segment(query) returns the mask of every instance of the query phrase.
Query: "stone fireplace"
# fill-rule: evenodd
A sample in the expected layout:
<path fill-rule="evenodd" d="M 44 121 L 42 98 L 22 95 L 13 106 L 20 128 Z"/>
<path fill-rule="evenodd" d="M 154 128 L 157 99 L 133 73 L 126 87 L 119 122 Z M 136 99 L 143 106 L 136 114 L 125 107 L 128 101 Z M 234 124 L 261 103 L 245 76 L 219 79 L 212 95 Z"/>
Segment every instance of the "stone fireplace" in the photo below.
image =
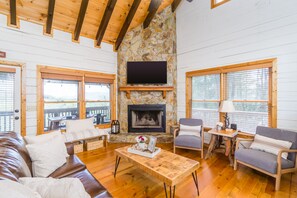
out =
<path fill-rule="evenodd" d="M 149 27 L 143 29 L 142 26 L 135 27 L 128 32 L 122 42 L 117 55 L 117 79 L 118 92 L 117 119 L 120 121 L 121 133 L 116 136 L 122 135 L 123 140 L 128 141 L 131 136 L 131 142 L 135 141 L 132 136 L 149 132 L 155 136 L 159 135 L 163 137 L 170 133 L 170 126 L 175 125 L 177 121 L 177 99 L 176 95 L 177 79 L 176 40 L 175 17 L 175 13 L 172 13 L 171 8 L 169 7 L 160 13 L 156 14 Z M 167 84 L 127 84 L 127 61 L 167 61 Z M 134 115 L 134 119 L 142 120 L 141 122 L 137 122 L 131 130 L 132 124 L 129 120 L 128 121 L 130 112 L 129 106 L 138 105 L 156 105 L 156 104 L 165 106 L 163 114 L 151 111 L 150 113 L 145 112 L 139 112 Z M 167 91 L 165 94 L 161 91 L 154 90 L 142 91 L 133 90 L 128 92 L 129 94 L 125 91 L 120 91 L 120 87 L 130 86 L 136 88 L 141 86 L 154 87 L 158 86 L 162 87 L 167 86 L 173 87 L 173 90 Z M 160 117 L 162 117 L 162 123 L 160 123 Z M 145 129 L 143 128 L 142 124 L 146 125 Z M 158 137 L 158 141 L 163 138 Z M 132 112 L 130 116 L 132 120 Z M 157 117 L 159 121 L 155 121 Z M 138 130 L 139 134 L 134 130 Z"/>
<path fill-rule="evenodd" d="M 166 105 L 144 104 L 146 105 L 128 105 L 128 132 L 166 132 Z"/>

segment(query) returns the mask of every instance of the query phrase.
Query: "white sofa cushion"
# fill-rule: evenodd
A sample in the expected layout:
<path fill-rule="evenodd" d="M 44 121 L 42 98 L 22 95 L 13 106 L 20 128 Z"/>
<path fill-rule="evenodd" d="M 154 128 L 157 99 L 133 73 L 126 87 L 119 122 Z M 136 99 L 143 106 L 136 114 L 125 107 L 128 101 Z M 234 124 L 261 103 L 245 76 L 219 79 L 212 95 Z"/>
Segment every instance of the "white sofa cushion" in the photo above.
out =
<path fill-rule="evenodd" d="M 42 197 L 43 198 L 90 198 L 90 195 L 86 192 L 84 187 L 80 180 L 77 178 L 63 178 L 59 179 L 49 178 L 28 178 L 22 177 L 24 178 L 19 178 L 20 183 L 39 193 Z"/>
<path fill-rule="evenodd" d="M 258 150 L 273 154 L 278 155 L 279 151 L 283 149 L 290 149 L 291 145 L 292 147 L 292 142 L 287 141 L 279 140 L 256 134 L 254 138 L 254 140 L 250 147 L 252 149 Z M 282 154 L 282 158 L 287 159 L 289 153 L 285 152 L 283 153 Z"/>
<path fill-rule="evenodd" d="M 36 136 L 25 136 L 24 138 L 27 144 L 38 144 L 45 143 L 53 139 L 57 140 L 59 142 L 60 152 L 63 152 L 66 158 L 67 157 L 68 157 L 67 149 L 65 145 L 65 140 L 63 136 L 60 131 L 54 131 L 56 132 L 52 132 Z"/>
<path fill-rule="evenodd" d="M 0 180 L 0 197 L 3 198 L 41 198 L 41 196 L 36 192 L 25 186 L 20 183 L 14 181 L 8 180 Z"/>
<path fill-rule="evenodd" d="M 200 137 L 201 127 L 201 125 L 197 126 L 192 126 L 184 125 L 180 124 L 180 128 L 179 135 L 190 135 Z"/>
<path fill-rule="evenodd" d="M 63 133 L 64 138 L 66 142 L 71 142 L 79 140 L 88 139 L 101 136 L 104 135 L 108 135 L 108 132 L 110 132 L 110 128 L 108 129 L 101 129 L 93 128 L 95 129 L 91 129 L 83 131 L 75 132 L 71 133 L 65 132 L 67 133 Z"/>
<path fill-rule="evenodd" d="M 66 158 L 64 152 L 61 151 L 61 142 L 57 139 L 54 138 L 44 143 L 32 144 L 27 144 L 26 147 L 32 161 L 32 168 L 33 176 L 36 177 L 46 177 L 48 176 L 58 168 L 62 166 L 66 162 Z"/>
<path fill-rule="evenodd" d="M 74 133 L 83 131 L 87 130 L 91 130 L 95 128 L 95 127 L 93 123 L 94 118 L 92 116 L 92 118 L 76 120 L 66 120 L 66 132 L 69 133 Z"/>

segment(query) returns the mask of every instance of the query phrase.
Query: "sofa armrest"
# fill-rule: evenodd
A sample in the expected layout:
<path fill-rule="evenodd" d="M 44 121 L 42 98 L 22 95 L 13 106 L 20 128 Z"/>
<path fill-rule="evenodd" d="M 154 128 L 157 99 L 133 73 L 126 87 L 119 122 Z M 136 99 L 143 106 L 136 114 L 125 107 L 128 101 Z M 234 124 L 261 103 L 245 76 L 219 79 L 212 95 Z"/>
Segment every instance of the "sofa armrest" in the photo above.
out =
<path fill-rule="evenodd" d="M 180 129 L 179 127 L 175 129 L 173 133 L 174 137 L 174 140 L 178 135 L 178 133 Z"/>
<path fill-rule="evenodd" d="M 74 147 L 73 143 L 69 142 L 70 143 L 65 143 L 67 149 L 67 153 L 70 155 L 74 155 Z"/>
<path fill-rule="evenodd" d="M 253 139 L 249 139 L 237 138 L 236 143 L 235 150 L 238 150 L 240 144 L 244 146 L 246 149 L 246 146 L 241 143 L 246 142 L 252 142 L 255 140 Z"/>
<path fill-rule="evenodd" d="M 278 154 L 277 158 L 278 168 L 280 172 L 281 167 L 282 155 L 282 153 L 286 152 L 289 153 L 296 153 L 297 155 L 297 150 L 295 149 L 281 149 Z M 297 168 L 297 156 L 295 159 L 295 168 Z"/>

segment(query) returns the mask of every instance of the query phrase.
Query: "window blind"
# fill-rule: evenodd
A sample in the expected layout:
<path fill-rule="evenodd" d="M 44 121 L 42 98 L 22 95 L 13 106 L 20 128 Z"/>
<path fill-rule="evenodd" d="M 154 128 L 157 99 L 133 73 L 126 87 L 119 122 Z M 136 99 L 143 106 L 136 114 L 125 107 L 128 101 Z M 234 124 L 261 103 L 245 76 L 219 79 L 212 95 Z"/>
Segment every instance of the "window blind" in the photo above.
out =
<path fill-rule="evenodd" d="M 213 127 L 214 127 L 219 120 L 219 112 L 218 112 L 220 96 L 220 74 L 213 74 L 211 75 L 197 76 L 192 78 L 192 116 L 193 118 L 202 119 L 204 124 L 204 126 Z"/>
<path fill-rule="evenodd" d="M 260 125 L 263 126 L 269 126 L 269 68 L 262 68 L 260 69 L 246 70 L 242 71 L 234 72 L 227 73 L 226 81 L 225 86 L 227 99 L 233 101 L 236 112 L 232 113 L 229 113 L 230 117 L 230 122 L 237 124 L 239 130 L 250 133 L 255 133 L 256 127 Z"/>
<path fill-rule="evenodd" d="M 15 73 L 9 72 L 0 72 L 0 85 L 1 83 L 0 90 L 0 131 L 13 131 L 14 129 L 14 97 L 15 90 L 14 92 L 15 80 Z"/>

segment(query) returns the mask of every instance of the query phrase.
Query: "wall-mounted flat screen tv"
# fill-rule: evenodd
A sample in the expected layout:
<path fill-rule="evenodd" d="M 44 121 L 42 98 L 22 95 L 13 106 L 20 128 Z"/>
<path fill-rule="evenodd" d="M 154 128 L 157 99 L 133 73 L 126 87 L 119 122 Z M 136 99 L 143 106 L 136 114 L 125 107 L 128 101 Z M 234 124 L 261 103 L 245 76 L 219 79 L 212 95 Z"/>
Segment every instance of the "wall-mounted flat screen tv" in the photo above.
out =
<path fill-rule="evenodd" d="M 130 84 L 166 84 L 167 82 L 167 62 L 165 61 L 151 61 L 147 62 L 127 62 L 127 83 Z"/>

